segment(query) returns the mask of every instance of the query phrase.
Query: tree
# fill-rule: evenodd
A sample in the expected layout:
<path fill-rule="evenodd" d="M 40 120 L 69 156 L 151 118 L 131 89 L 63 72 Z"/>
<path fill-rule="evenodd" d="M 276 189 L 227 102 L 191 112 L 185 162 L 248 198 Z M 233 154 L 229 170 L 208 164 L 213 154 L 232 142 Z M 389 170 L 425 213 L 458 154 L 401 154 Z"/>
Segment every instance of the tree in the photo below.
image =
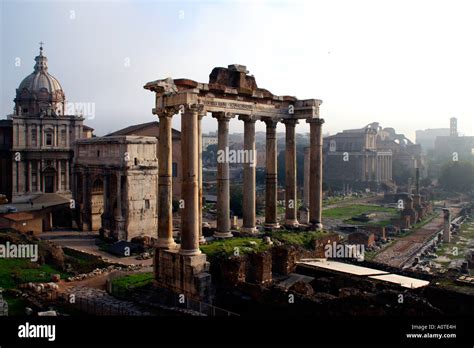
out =
<path fill-rule="evenodd" d="M 215 167 L 217 164 L 217 154 L 218 150 L 217 148 L 217 144 L 212 144 L 207 146 L 206 150 L 202 152 L 202 157 L 203 165 L 205 165 L 211 167 Z"/>
<path fill-rule="evenodd" d="M 442 187 L 447 190 L 462 192 L 467 192 L 474 189 L 474 164 L 470 162 L 451 162 L 446 164 L 442 166 L 439 182 Z"/>
<path fill-rule="evenodd" d="M 242 186 L 241 186 L 234 185 L 230 187 L 230 208 L 234 215 L 238 216 L 242 216 L 243 214 L 243 191 Z"/>
<path fill-rule="evenodd" d="M 393 160 L 393 166 L 392 177 L 394 181 L 395 181 L 397 185 L 403 185 L 407 183 L 409 178 L 414 176 L 403 164 L 400 160 Z"/>

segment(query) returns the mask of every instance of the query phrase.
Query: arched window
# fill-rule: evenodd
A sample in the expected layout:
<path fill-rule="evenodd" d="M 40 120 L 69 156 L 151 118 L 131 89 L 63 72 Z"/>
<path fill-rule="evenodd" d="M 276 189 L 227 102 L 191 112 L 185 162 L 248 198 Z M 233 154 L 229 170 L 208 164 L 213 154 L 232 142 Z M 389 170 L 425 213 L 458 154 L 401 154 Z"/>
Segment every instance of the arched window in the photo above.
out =
<path fill-rule="evenodd" d="M 31 146 L 32 146 L 36 147 L 37 145 L 37 132 L 36 128 L 32 128 L 31 131 Z"/>
<path fill-rule="evenodd" d="M 47 130 L 45 133 L 45 138 L 46 146 L 52 146 L 53 144 L 53 132 L 51 130 Z"/>

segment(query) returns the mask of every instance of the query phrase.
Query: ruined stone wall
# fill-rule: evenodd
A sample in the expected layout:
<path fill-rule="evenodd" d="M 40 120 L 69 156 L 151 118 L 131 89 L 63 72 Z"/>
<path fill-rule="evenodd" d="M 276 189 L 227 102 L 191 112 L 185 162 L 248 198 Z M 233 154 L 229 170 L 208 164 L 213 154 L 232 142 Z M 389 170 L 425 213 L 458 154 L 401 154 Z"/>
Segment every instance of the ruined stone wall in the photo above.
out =
<path fill-rule="evenodd" d="M 350 234 L 348 237 L 348 243 L 351 244 L 359 244 L 364 245 L 366 248 L 375 244 L 375 237 L 374 233 L 368 232 L 357 232 Z"/>
<path fill-rule="evenodd" d="M 246 259 L 248 259 L 246 273 L 246 279 L 248 282 L 260 284 L 268 283 L 272 281 L 272 252 L 264 252 L 262 253 L 249 254 Z"/>

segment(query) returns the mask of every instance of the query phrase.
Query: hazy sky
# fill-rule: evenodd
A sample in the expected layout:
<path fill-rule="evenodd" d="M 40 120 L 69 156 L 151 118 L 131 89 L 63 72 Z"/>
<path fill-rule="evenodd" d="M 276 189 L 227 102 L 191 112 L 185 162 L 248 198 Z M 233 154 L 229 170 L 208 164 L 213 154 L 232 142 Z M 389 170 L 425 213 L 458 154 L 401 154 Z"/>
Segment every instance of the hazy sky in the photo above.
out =
<path fill-rule="evenodd" d="M 324 132 L 332 133 L 349 128 L 358 128 L 377 120 L 385 127 L 393 127 L 414 140 L 414 132 L 418 129 L 449 127 L 449 117 L 457 116 L 460 133 L 474 135 L 474 19 L 474 1 L 361 1 L 182 1 L 1 1 L 1 5 L 1 109 L 1 118 L 12 112 L 15 90 L 23 78 L 32 72 L 39 41 L 45 41 L 44 49 L 49 61 L 49 72 L 60 80 L 68 101 L 95 103 L 96 118 L 86 121 L 100 135 L 130 125 L 153 120 L 154 95 L 142 87 L 146 82 L 170 76 L 174 78 L 185 77 L 206 83 L 213 67 L 237 63 L 245 65 L 256 78 L 258 86 L 280 95 L 293 95 L 301 99 L 310 98 L 322 99 L 321 116 L 326 120 Z M 217 129 L 217 122 L 209 117 L 204 119 L 204 132 Z M 230 131 L 242 131 L 243 123 L 233 119 Z M 304 122 L 297 127 L 298 132 L 310 131 Z M 264 123 L 257 122 L 257 130 L 264 130 Z M 179 117 L 175 117 L 175 127 L 179 129 Z"/>

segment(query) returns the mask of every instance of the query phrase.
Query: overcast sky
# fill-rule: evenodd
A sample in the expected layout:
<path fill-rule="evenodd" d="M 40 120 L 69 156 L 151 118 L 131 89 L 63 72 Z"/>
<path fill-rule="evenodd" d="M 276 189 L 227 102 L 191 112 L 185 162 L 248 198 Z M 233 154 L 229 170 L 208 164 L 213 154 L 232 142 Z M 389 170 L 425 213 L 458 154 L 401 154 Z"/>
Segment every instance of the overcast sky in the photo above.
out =
<path fill-rule="evenodd" d="M 293 95 L 301 99 L 310 98 L 322 99 L 321 115 L 326 121 L 323 131 L 333 133 L 349 128 L 359 128 L 377 120 L 383 127 L 392 127 L 414 140 L 415 129 L 449 127 L 449 117 L 457 116 L 459 131 L 467 135 L 474 135 L 474 19 L 474 1 L 361 1 L 185 1 L 1 1 L 1 109 L 1 119 L 12 112 L 15 90 L 23 78 L 33 71 L 34 58 L 38 53 L 38 41 L 45 41 L 44 50 L 49 62 L 49 72 L 59 80 L 69 102 L 95 103 L 95 118 L 86 121 L 101 135 L 129 125 L 154 120 L 151 110 L 154 106 L 154 94 L 142 88 L 146 82 L 167 77 L 188 78 L 206 83 L 213 67 L 237 63 L 245 65 L 256 78 L 258 86 L 279 95 Z M 216 130 L 217 122 L 209 117 L 203 120 L 204 132 Z M 233 119 L 230 131 L 242 131 L 243 123 Z M 297 127 L 298 132 L 310 131 L 304 122 Z M 257 122 L 257 130 L 264 130 L 264 123 Z M 179 117 L 175 117 L 174 126 L 179 129 Z"/>

